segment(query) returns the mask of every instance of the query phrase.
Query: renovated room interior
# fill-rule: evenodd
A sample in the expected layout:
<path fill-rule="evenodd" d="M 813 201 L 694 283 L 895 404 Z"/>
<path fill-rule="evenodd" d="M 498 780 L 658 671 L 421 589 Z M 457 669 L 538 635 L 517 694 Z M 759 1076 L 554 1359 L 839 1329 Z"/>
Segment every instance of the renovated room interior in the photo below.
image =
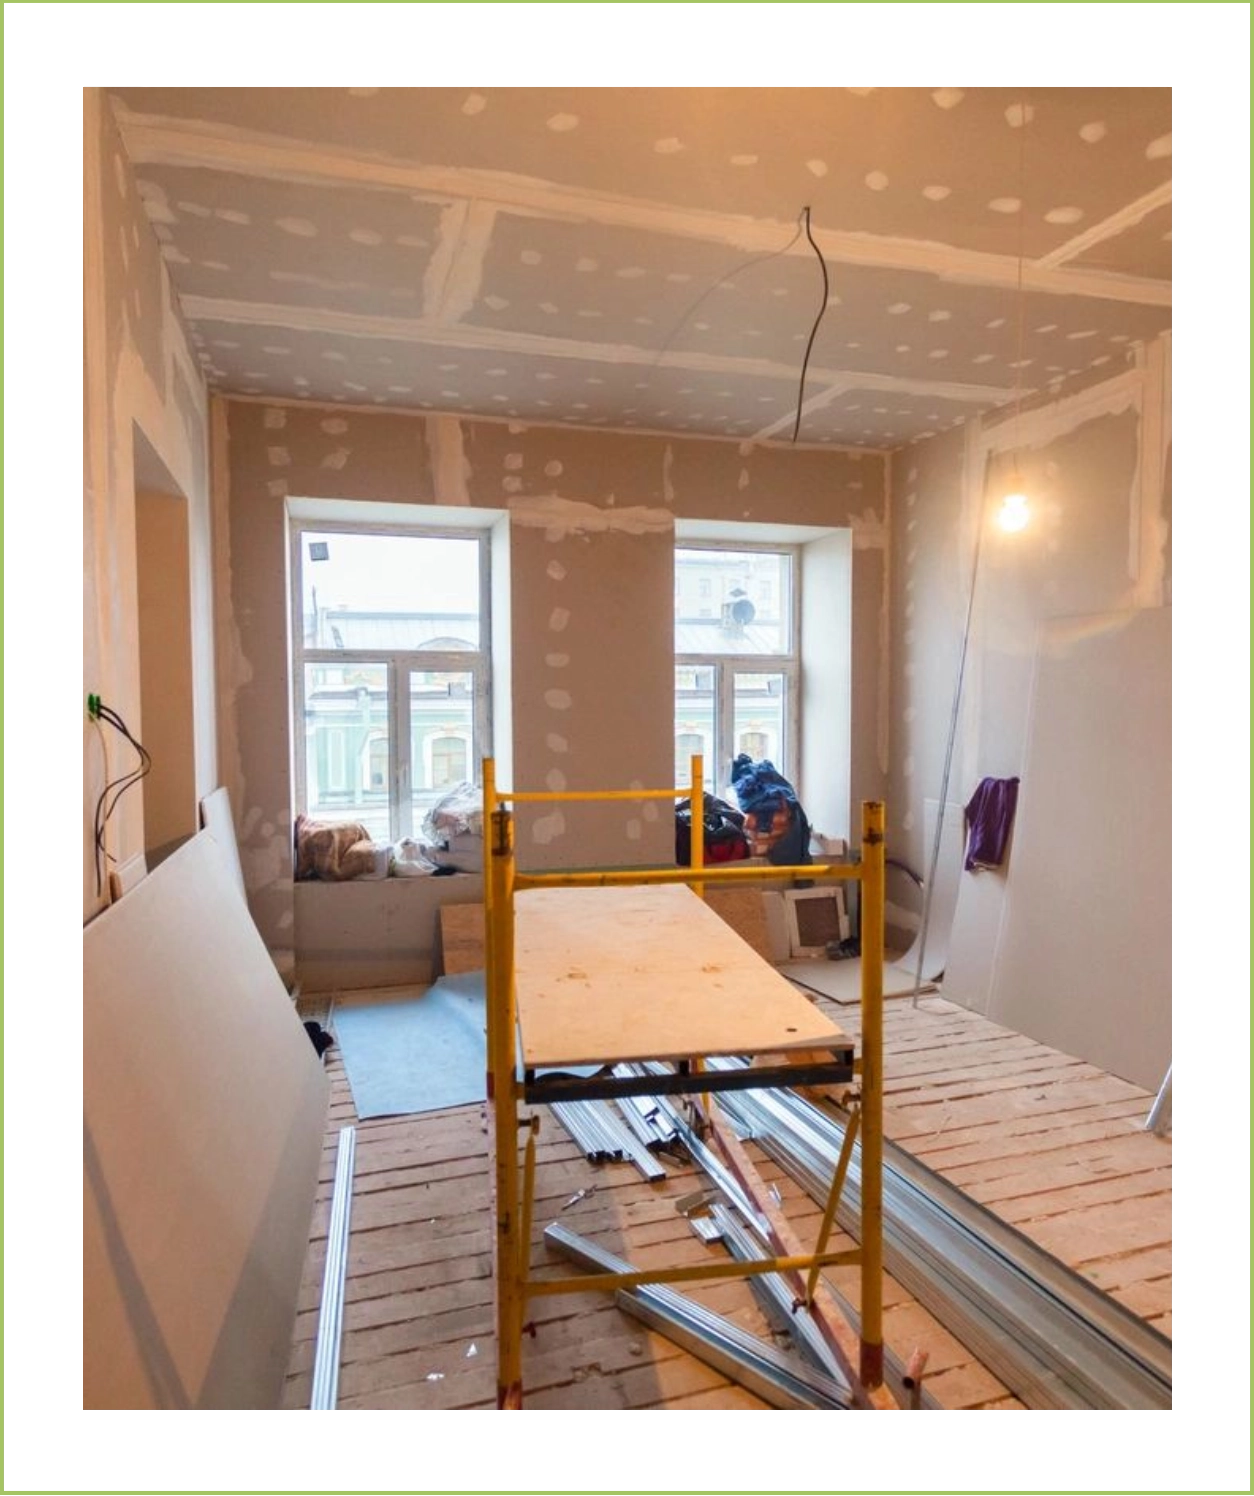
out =
<path fill-rule="evenodd" d="M 84 715 L 83 915 L 86 947 L 85 1407 L 308 1408 L 338 1129 L 361 1121 L 340 1406 L 413 1409 L 493 1406 L 488 1149 L 480 1102 L 391 1120 L 360 1119 L 338 1047 L 316 1054 L 301 1020 L 334 1023 L 343 995 L 425 988 L 451 969 L 440 910 L 484 903 L 481 874 L 326 881 L 296 877 L 296 817 L 371 804 L 377 843 L 415 837 L 436 796 L 493 759 L 501 784 L 550 792 L 678 786 L 690 751 L 705 755 L 708 790 L 729 799 L 734 754 L 778 760 L 820 841 L 858 856 L 863 801 L 885 805 L 889 952 L 921 950 L 915 991 L 886 1001 L 887 1135 L 1099 1289 L 1171 1348 L 1171 348 L 1172 100 L 1170 88 L 99 88 L 85 89 L 85 426 L 84 691 L 104 705 Z M 526 1407 L 753 1408 L 763 1401 L 589 1293 L 597 1355 L 583 1355 L 570 1317 L 539 1325 Z M 372 644 L 312 637 L 320 565 L 351 536 L 458 540 L 474 556 L 473 645 L 379 643 L 397 613 L 446 609 L 379 588 Z M 519 867 L 622 869 L 674 864 L 673 816 L 643 799 L 517 808 Z M 546 1121 L 538 1172 L 540 1208 L 637 1252 L 667 1241 L 707 1250 L 640 1180 L 613 1183 Z M 885 1300 L 889 1352 L 927 1351 L 929 1407 L 1037 1407 L 898 1283 Z M 339 650 L 359 656 L 335 683 L 364 705 L 386 676 L 382 726 L 314 753 L 315 696 Z M 963 867 L 963 810 L 983 781 L 1017 782 L 1018 812 L 1002 862 Z M 422 746 L 421 672 L 449 675 L 467 703 Z M 721 598 L 701 558 L 785 558 Z M 766 1170 L 781 1208 L 812 1234 L 820 1213 L 783 1169 Z M 747 1287 L 703 1289 L 708 1303 L 764 1334 Z M 152 759 L 145 779 L 118 795 L 137 758 L 115 718 Z M 366 625 L 369 588 L 327 629 Z M 859 1012 L 835 998 L 824 1009 L 856 1036 Z M 668 1194 L 701 1187 L 681 1168 Z"/>

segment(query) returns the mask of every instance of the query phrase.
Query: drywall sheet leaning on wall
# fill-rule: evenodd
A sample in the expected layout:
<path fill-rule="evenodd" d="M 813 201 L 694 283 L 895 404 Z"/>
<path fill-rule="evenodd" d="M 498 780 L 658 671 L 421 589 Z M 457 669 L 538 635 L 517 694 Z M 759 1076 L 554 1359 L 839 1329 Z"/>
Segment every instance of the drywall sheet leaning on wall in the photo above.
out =
<path fill-rule="evenodd" d="M 983 1014 L 988 1014 L 991 991 L 1005 908 L 1008 872 L 1015 855 L 1013 833 L 1005 865 L 1000 868 L 961 873 L 942 991 L 945 998 Z"/>
<path fill-rule="evenodd" d="M 1158 1086 L 1171 1058 L 1171 617 L 1169 608 L 1052 621 L 1042 627 L 1000 948 L 994 970 L 989 1017 L 1151 1090 Z"/>
<path fill-rule="evenodd" d="M 200 817 L 201 825 L 221 847 L 241 896 L 246 900 L 247 892 L 235 832 L 233 815 L 228 790 L 220 786 L 200 802 Z"/>
<path fill-rule="evenodd" d="M 236 887 L 229 863 L 212 835 L 201 831 L 84 931 L 84 1407 L 89 1408 L 269 1408 L 278 1406 L 312 1211 L 326 1104 L 326 1077 Z"/>
<path fill-rule="evenodd" d="M 936 843 L 940 801 L 929 799 L 924 801 L 925 817 L 925 848 L 927 859 L 925 881 L 932 876 L 932 860 L 935 855 L 936 865 L 928 908 L 927 930 L 921 930 L 909 950 L 893 964 L 898 968 L 907 971 L 923 985 L 933 982 L 945 972 L 958 893 L 965 845 L 965 831 L 962 805 L 947 802 L 944 811 L 939 849 Z"/>

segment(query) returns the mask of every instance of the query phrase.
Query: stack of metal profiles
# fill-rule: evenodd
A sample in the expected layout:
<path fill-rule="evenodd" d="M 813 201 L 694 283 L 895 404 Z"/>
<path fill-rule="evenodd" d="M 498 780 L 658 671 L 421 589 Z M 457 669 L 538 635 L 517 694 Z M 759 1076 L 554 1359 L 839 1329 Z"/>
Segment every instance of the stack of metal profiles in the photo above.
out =
<path fill-rule="evenodd" d="M 776 1332 L 787 1336 L 802 1358 L 844 1383 L 844 1374 L 830 1346 L 809 1316 L 801 1312 L 792 1286 L 782 1274 L 758 1274 L 747 1280 L 766 1318 Z M 884 1349 L 884 1379 L 900 1407 L 939 1411 L 941 1406 L 930 1392 L 919 1383 L 910 1381 L 906 1363 L 889 1348 Z M 720 1238 L 737 1260 L 750 1260 L 761 1254 L 762 1247 L 729 1207 L 717 1204 L 712 1209 L 711 1218 Z M 840 1296 L 835 1295 L 855 1324 L 857 1317 Z"/>
<path fill-rule="evenodd" d="M 697 1232 L 708 1241 L 720 1238 L 732 1256 L 748 1261 L 774 1249 L 769 1226 L 737 1179 L 700 1137 L 672 1099 L 657 1100 L 676 1133 L 678 1140 L 733 1208 L 716 1203 L 711 1212 L 711 1230 Z M 761 1274 L 747 1280 L 766 1317 L 777 1331 L 787 1334 L 800 1355 L 843 1382 L 845 1376 L 830 1347 L 809 1315 L 800 1314 L 793 1285 L 781 1274 Z M 940 1407 L 931 1394 L 910 1385 L 905 1363 L 886 1346 L 884 1356 L 884 1379 L 901 1406 L 910 1405 L 932 1410 Z M 752 1138 L 752 1129 L 730 1118 L 743 1138 Z M 835 1295 L 856 1328 L 857 1315 L 839 1296 Z M 642 1070 L 660 1069 L 654 1061 Z"/>
<path fill-rule="evenodd" d="M 621 1308 L 776 1408 L 844 1410 L 849 1407 L 849 1388 L 842 1378 L 811 1368 L 795 1356 L 749 1334 L 738 1325 L 663 1285 L 652 1284 L 619 1291 L 615 1299 Z M 556 1222 L 545 1229 L 545 1244 L 582 1266 L 596 1272 L 631 1273 L 631 1265 Z"/>
<path fill-rule="evenodd" d="M 721 1195 L 732 1205 L 713 1204 L 709 1230 L 697 1232 L 707 1241 L 721 1239 L 731 1254 L 741 1260 L 751 1260 L 772 1249 L 769 1228 L 738 1181 L 702 1140 L 672 1098 L 647 1098 L 648 1105 L 657 1109 L 659 1120 L 715 1185 L 714 1195 Z M 848 1382 L 829 1345 L 808 1315 L 797 1314 L 793 1287 L 781 1274 L 760 1274 L 748 1280 L 770 1325 L 788 1338 L 798 1356 L 845 1389 L 843 1406 L 848 1407 Z M 654 1325 L 682 1346 L 771 1401 L 771 1395 L 745 1379 L 728 1364 L 711 1359 L 708 1336 L 712 1335 L 714 1354 L 726 1349 L 721 1325 L 695 1314 L 695 1306 L 680 1294 L 653 1286 L 661 1298 L 647 1300 L 658 1313 L 664 1305 L 670 1316 L 667 1323 Z M 628 1265 L 604 1266 L 615 1260 L 558 1225 L 545 1231 L 549 1244 L 591 1268 L 608 1271 L 629 1271 Z M 939 1406 L 927 1391 L 917 1396 L 907 1384 L 906 1370 L 899 1357 L 885 1351 L 885 1378 L 902 1407 L 914 1399 L 917 1406 L 933 1409 Z M 619 1295 L 620 1307 L 643 1316 L 639 1298 L 626 1292 Z M 641 1075 L 664 1068 L 651 1062 L 649 1066 L 625 1067 L 627 1073 Z M 587 1249 L 581 1258 L 571 1242 Z M 685 1204 L 676 1200 L 677 1210 Z"/>
<path fill-rule="evenodd" d="M 646 1180 L 652 1181 L 667 1178 L 667 1171 L 649 1150 L 662 1144 L 656 1135 L 644 1135 L 628 1124 L 634 1112 L 625 1121 L 602 1099 L 576 1102 L 553 1102 L 550 1110 L 591 1162 L 625 1159 L 635 1165 Z"/>
<path fill-rule="evenodd" d="M 617 1104 L 628 1124 L 644 1144 L 651 1149 L 666 1148 L 674 1144 L 675 1130 L 655 1100 L 644 1096 L 628 1096 L 618 1100 Z M 624 1063 L 614 1066 L 613 1073 L 616 1078 L 628 1078 L 637 1073 L 632 1065 Z"/>
<path fill-rule="evenodd" d="M 886 1269 L 1028 1407 L 1061 1409 L 1162 1409 L 1171 1407 L 1171 1343 L 1157 1331 L 901 1149 L 885 1143 L 884 1252 Z M 820 1203 L 825 1202 L 843 1137 L 843 1123 L 790 1091 L 725 1092 L 719 1104 L 751 1131 L 758 1145 Z M 838 1216 L 839 1224 L 856 1237 L 860 1204 L 860 1150 L 855 1146 Z"/>

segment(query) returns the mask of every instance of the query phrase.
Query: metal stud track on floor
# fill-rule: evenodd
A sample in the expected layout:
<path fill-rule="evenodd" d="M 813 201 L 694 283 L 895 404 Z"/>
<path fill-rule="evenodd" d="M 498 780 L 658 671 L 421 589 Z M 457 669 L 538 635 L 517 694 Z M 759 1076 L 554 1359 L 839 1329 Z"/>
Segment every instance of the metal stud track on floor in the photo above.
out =
<path fill-rule="evenodd" d="M 312 1378 L 310 1410 L 334 1410 L 337 1402 L 340 1355 L 351 1212 L 356 1133 L 351 1125 L 339 1130 L 326 1258 Z"/>
<path fill-rule="evenodd" d="M 885 1143 L 885 1265 L 895 1278 L 1021 1400 L 1032 1408 L 1158 1409 L 1171 1407 L 1171 1344 L 1166 1338 L 1016 1230 L 900 1149 Z M 790 1091 L 728 1092 L 719 1102 L 751 1128 L 758 1145 L 819 1202 L 825 1201 L 844 1132 L 841 1122 Z M 861 1176 L 860 1150 L 855 1147 L 838 1219 L 845 1229 L 856 1234 Z"/>
<path fill-rule="evenodd" d="M 777 1409 L 846 1409 L 849 1405 L 849 1390 L 842 1380 L 803 1364 L 796 1356 L 754 1336 L 721 1315 L 663 1285 L 644 1285 L 617 1293 L 616 1300 L 623 1309 Z M 593 1272 L 628 1273 L 633 1266 L 556 1222 L 545 1229 L 546 1245 Z"/>

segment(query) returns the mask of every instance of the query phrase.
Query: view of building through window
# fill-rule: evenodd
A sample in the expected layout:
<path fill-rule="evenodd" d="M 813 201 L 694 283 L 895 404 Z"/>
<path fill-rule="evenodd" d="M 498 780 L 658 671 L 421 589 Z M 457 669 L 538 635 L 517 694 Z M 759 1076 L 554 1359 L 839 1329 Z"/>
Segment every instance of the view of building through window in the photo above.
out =
<path fill-rule="evenodd" d="M 481 535 L 399 533 L 323 526 L 297 529 L 293 544 L 294 592 L 300 603 L 294 652 L 298 754 L 298 807 L 314 818 L 360 820 L 378 842 L 418 833 L 426 811 L 448 788 L 474 777 L 488 745 L 489 662 L 485 644 L 486 543 Z M 795 778 L 795 721 L 799 670 L 794 608 L 794 554 L 787 550 L 693 546 L 677 548 L 675 559 L 675 784 L 689 783 L 691 755 L 703 755 L 706 789 L 726 793 L 733 758 L 742 752 Z"/>
<path fill-rule="evenodd" d="M 793 717 L 797 698 L 798 648 L 794 619 L 794 553 L 785 549 L 737 549 L 693 546 L 675 550 L 675 651 L 676 657 L 675 784 L 689 783 L 691 754 L 703 754 L 706 790 L 722 794 L 729 786 L 732 759 L 743 752 L 755 760 L 768 759 L 785 775 L 795 778 Z"/>
<path fill-rule="evenodd" d="M 482 647 L 487 621 L 481 616 L 486 548 L 479 536 L 399 534 L 356 530 L 303 529 L 296 532 L 294 589 L 300 600 L 300 629 L 296 648 L 297 722 L 303 731 L 299 803 L 314 818 L 362 821 L 377 842 L 417 833 L 427 809 L 451 786 L 473 777 L 487 743 L 488 658 Z"/>

